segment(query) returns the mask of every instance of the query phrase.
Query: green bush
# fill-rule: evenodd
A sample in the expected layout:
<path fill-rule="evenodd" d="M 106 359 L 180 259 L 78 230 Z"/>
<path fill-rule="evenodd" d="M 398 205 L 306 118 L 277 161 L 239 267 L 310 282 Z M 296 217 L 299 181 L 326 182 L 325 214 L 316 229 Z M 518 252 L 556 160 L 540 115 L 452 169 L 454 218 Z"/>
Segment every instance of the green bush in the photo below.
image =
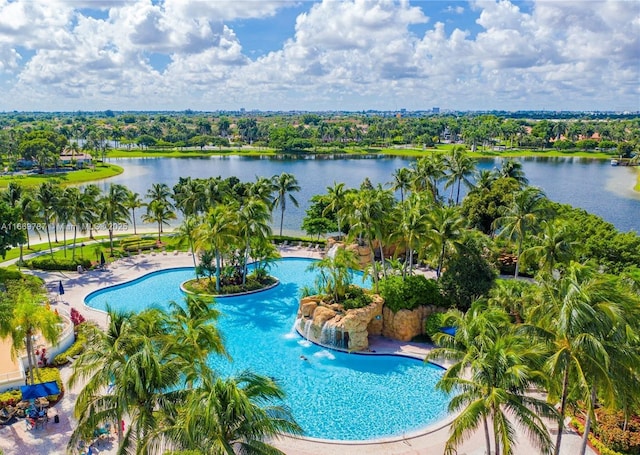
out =
<path fill-rule="evenodd" d="M 445 314 L 440 312 L 436 312 L 429 315 L 425 322 L 425 334 L 428 335 L 431 340 L 433 340 L 433 336 L 438 333 L 440 328 L 444 325 Z"/>
<path fill-rule="evenodd" d="M 87 341 L 87 336 L 84 328 L 86 327 L 86 322 L 78 325 L 77 329 L 76 338 L 73 344 L 66 350 L 56 356 L 52 361 L 52 365 L 56 366 L 60 366 L 69 362 L 68 358 L 71 357 L 71 358 L 78 355 L 82 352 Z"/>
<path fill-rule="evenodd" d="M 591 432 L 588 437 L 589 441 L 598 452 L 602 455 L 630 455 L 618 452 L 609 448 L 603 443 L 594 436 Z M 571 424 L 577 429 L 579 434 L 584 434 L 584 426 L 576 418 L 571 419 Z"/>
<path fill-rule="evenodd" d="M 350 285 L 347 290 L 345 294 L 345 299 L 343 303 L 343 306 L 345 310 L 360 308 L 362 308 L 368 305 L 372 302 L 372 297 L 368 294 L 361 288 L 354 285 Z"/>
<path fill-rule="evenodd" d="M 18 389 L 14 390 L 11 390 L 0 393 L 0 408 L 1 408 L 7 405 L 14 405 L 20 401 L 21 401 L 21 391 Z"/>
<path fill-rule="evenodd" d="M 640 455 L 640 417 L 636 416 L 632 417 L 628 420 L 626 429 L 623 428 L 624 416 L 622 412 L 607 411 L 603 409 L 596 410 L 598 425 L 594 432 L 597 437 L 608 447 L 614 450 L 631 455 Z"/>
<path fill-rule="evenodd" d="M 442 307 L 447 305 L 440 292 L 438 284 L 435 280 L 428 279 L 422 275 L 415 275 L 413 276 L 407 276 L 404 281 L 401 276 L 390 276 L 380 282 L 380 288 L 381 294 L 385 301 L 385 305 L 393 311 L 396 312 L 402 309 L 412 310 L 422 305 L 434 305 Z"/>
<path fill-rule="evenodd" d="M 129 242 L 125 243 L 121 242 L 120 246 L 123 251 L 128 252 L 136 252 L 141 249 L 144 250 L 154 248 L 158 246 L 156 240 L 148 239 L 144 240 L 137 240 L 133 242 Z"/>
<path fill-rule="evenodd" d="M 57 258 L 53 259 L 47 255 L 42 257 L 38 257 L 27 261 L 27 266 L 32 269 L 49 270 L 53 270 L 76 271 L 79 264 L 86 269 L 91 268 L 91 263 L 89 259 L 81 258 L 70 259 Z"/>

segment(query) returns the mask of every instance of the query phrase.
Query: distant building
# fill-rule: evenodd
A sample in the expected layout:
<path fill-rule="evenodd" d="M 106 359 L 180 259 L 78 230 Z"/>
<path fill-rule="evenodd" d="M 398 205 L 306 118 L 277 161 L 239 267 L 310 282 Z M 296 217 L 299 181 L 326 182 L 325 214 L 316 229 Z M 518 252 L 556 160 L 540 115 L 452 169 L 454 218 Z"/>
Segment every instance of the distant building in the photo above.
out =
<path fill-rule="evenodd" d="M 90 154 L 80 153 L 73 153 L 70 149 L 66 149 L 59 155 L 59 160 L 62 165 L 74 164 L 78 167 L 90 166 L 92 163 L 92 157 Z"/>
<path fill-rule="evenodd" d="M 438 107 L 433 107 L 432 109 L 432 113 L 436 114 L 440 113 L 440 108 Z"/>

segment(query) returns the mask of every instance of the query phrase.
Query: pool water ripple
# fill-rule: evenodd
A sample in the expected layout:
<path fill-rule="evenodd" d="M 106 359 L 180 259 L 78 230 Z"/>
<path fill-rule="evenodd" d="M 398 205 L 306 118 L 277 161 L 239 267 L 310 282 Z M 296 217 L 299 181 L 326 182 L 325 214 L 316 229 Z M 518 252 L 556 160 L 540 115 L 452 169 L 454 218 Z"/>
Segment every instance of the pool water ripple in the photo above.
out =
<path fill-rule="evenodd" d="M 268 291 L 245 296 L 217 299 L 217 306 L 223 315 L 218 323 L 233 362 L 217 357 L 211 359 L 211 365 L 225 377 L 246 370 L 276 378 L 286 391 L 286 404 L 309 437 L 337 440 L 364 440 L 398 436 L 423 428 L 447 416 L 448 397 L 434 388 L 443 372 L 439 367 L 416 360 L 397 356 L 379 356 L 348 354 L 326 349 L 308 342 L 292 331 L 302 286 L 314 286 L 315 273 L 307 270 L 310 259 L 283 259 L 274 264 L 270 273 L 280 279 L 280 285 Z M 115 309 L 138 311 L 153 305 L 166 308 L 169 301 L 182 301 L 184 296 L 179 289 L 179 284 L 193 277 L 193 269 L 182 268 L 156 272 L 131 282 L 94 292 L 85 298 L 88 306 L 104 310 L 108 305 Z"/>

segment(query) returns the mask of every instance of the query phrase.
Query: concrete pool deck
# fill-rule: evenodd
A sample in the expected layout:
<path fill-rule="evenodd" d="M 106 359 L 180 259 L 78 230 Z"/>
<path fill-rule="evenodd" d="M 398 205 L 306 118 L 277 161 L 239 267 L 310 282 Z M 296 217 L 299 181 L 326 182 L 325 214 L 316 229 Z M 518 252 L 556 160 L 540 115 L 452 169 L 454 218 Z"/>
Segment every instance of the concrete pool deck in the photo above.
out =
<path fill-rule="evenodd" d="M 92 309 L 83 304 L 85 297 L 91 292 L 138 278 L 151 272 L 168 268 L 193 266 L 192 255 L 183 252 L 175 255 L 171 252 L 164 254 L 160 252 L 121 259 L 111 264 L 104 270 L 89 271 L 82 274 L 71 272 L 30 272 L 44 279 L 51 296 L 53 307 L 68 311 L 73 307 L 88 319 L 93 320 L 104 327 L 106 323 L 106 313 Z M 272 443 L 287 455 L 323 455 L 344 454 L 348 455 L 383 454 L 389 455 L 428 454 L 442 454 L 448 437 L 448 426 L 437 425 L 399 439 L 362 442 L 319 441 L 301 438 L 283 437 Z M 27 430 L 24 421 L 19 421 L 7 426 L 0 426 L 0 447 L 6 455 L 61 455 L 66 453 L 66 445 L 75 423 L 72 416 L 74 403 L 80 388 L 66 390 L 64 397 L 52 409 L 50 416 L 58 414 L 61 423 L 48 422 L 46 429 Z M 375 337 L 371 343 L 371 349 L 379 353 L 398 354 L 421 358 L 428 352 L 428 346 L 391 340 Z M 484 436 L 479 430 L 457 449 L 457 455 L 484 455 Z M 320 251 L 288 246 L 279 248 L 283 257 L 320 258 Z M 580 437 L 571 431 L 563 436 L 562 455 L 573 455 L 579 452 Z M 523 431 L 518 428 L 516 454 L 526 455 L 539 453 L 528 441 Z M 112 442 L 107 441 L 93 453 L 116 454 L 116 448 Z M 66 293 L 58 300 L 57 284 L 61 280 Z M 68 366 L 60 369 L 65 384 L 71 370 Z M 588 449 L 587 454 L 595 454 L 594 450 Z"/>

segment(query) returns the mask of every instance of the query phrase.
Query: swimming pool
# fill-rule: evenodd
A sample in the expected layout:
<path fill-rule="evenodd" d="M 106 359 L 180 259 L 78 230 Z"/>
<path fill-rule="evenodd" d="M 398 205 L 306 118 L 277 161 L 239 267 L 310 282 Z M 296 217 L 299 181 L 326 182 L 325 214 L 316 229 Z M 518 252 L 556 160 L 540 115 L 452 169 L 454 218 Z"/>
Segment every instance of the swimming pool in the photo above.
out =
<path fill-rule="evenodd" d="M 395 356 L 377 356 L 349 354 L 328 350 L 304 340 L 293 330 L 300 292 L 303 286 L 313 286 L 316 274 L 307 270 L 312 260 L 290 258 L 276 261 L 270 273 L 280 279 L 280 285 L 268 291 L 244 296 L 217 299 L 217 306 L 223 314 L 219 321 L 219 327 L 224 336 L 225 345 L 233 360 L 229 362 L 219 358 L 212 359 L 212 365 L 223 375 L 231 375 L 247 369 L 277 379 L 287 393 L 286 403 L 308 437 L 337 440 L 363 440 L 399 436 L 423 428 L 447 416 L 448 397 L 433 388 L 443 372 L 439 367 L 413 359 Z M 139 311 L 154 304 L 165 308 L 170 300 L 182 301 L 183 295 L 179 288 L 179 283 L 194 277 L 193 269 L 181 268 L 154 272 L 131 282 L 94 292 L 85 298 L 88 306 L 103 310 L 109 305 L 115 309 Z M 301 361 L 302 354 L 309 360 Z"/>

